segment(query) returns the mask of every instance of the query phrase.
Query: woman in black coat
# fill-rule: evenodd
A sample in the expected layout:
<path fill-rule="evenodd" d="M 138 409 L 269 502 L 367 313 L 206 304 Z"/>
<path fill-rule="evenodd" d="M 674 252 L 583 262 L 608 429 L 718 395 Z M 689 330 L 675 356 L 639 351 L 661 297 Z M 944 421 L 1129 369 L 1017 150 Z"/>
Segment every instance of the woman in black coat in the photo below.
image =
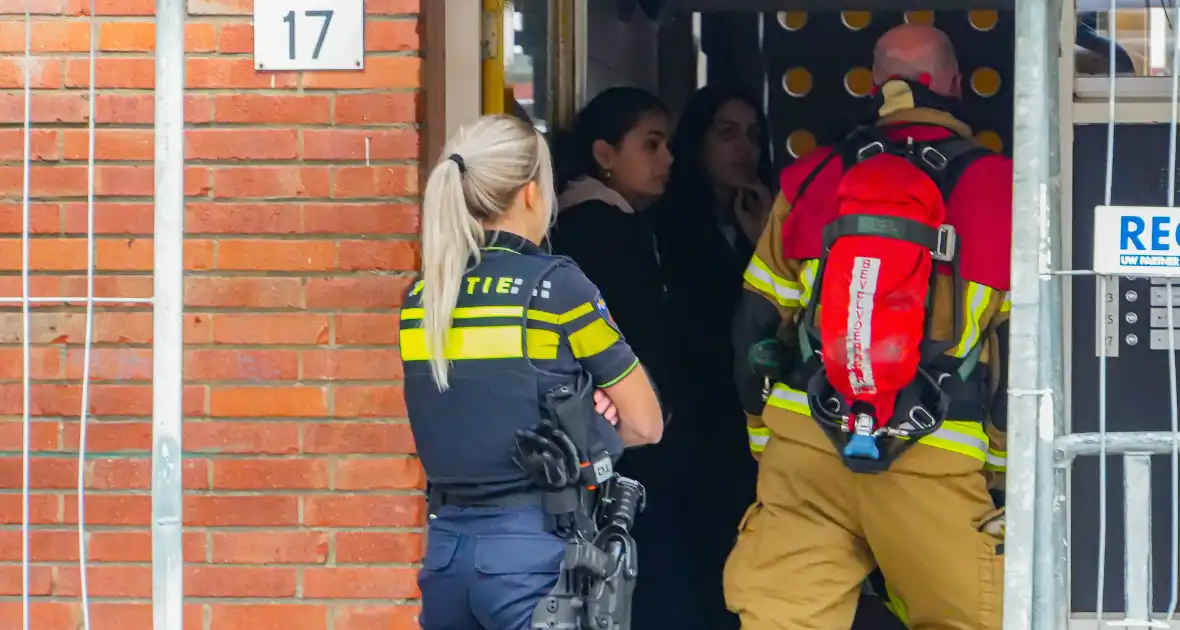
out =
<path fill-rule="evenodd" d="M 652 94 L 635 88 L 615 87 L 600 93 L 581 111 L 573 129 L 560 137 L 556 147 L 560 211 L 550 238 L 554 253 L 570 256 L 600 290 L 614 320 L 655 384 L 668 420 L 661 443 L 627 450 L 616 467 L 620 474 L 639 480 L 647 489 L 647 504 L 632 530 L 637 543 L 640 573 L 634 594 L 632 617 L 633 630 L 709 630 L 700 605 L 697 554 L 693 533 L 701 508 L 699 489 L 693 485 L 693 463 L 688 461 L 691 425 L 680 420 L 684 401 L 682 362 L 673 332 L 675 321 L 683 316 L 670 308 L 655 235 L 649 214 L 652 204 L 664 193 L 672 160 L 668 147 L 669 123 L 665 106 Z"/>
<path fill-rule="evenodd" d="M 742 277 L 769 217 L 775 183 L 770 159 L 767 125 L 754 99 L 734 89 L 707 87 L 697 91 L 682 114 L 672 142 L 673 165 L 671 181 L 661 202 L 651 212 L 658 238 L 671 309 L 675 312 L 675 343 L 685 351 L 681 364 L 686 371 L 677 419 L 695 439 L 689 459 L 698 463 L 700 506 L 692 520 L 701 604 L 710 629 L 737 630 L 741 622 L 725 608 L 722 581 L 723 566 L 733 545 L 741 516 L 756 497 L 757 466 L 749 450 L 745 418 L 734 384 L 734 358 L 730 332 L 734 310 L 742 291 Z M 863 594 L 853 628 L 900 629 L 905 627 L 883 605 L 878 597 Z"/>
<path fill-rule="evenodd" d="M 697 483 L 703 509 L 697 510 L 693 525 L 698 551 L 699 581 L 711 628 L 739 628 L 737 617 L 725 611 L 721 574 L 744 510 L 755 500 L 756 463 L 749 452 L 745 418 L 735 389 L 731 321 L 742 290 L 742 276 L 769 215 L 774 190 L 766 124 L 756 102 L 735 89 L 704 87 L 691 98 L 681 116 L 672 142 L 673 166 L 667 193 L 653 212 L 667 286 L 676 342 L 686 355 L 682 359 L 688 399 L 682 401 L 676 421 L 690 425 L 694 441 L 691 460 L 701 463 Z"/>

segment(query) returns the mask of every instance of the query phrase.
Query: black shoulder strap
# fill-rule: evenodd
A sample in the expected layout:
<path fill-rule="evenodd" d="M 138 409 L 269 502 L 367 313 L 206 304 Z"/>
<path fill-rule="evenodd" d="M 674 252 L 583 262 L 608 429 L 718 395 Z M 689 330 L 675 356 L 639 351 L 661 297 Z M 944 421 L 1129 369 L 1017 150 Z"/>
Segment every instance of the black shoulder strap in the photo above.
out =
<path fill-rule="evenodd" d="M 807 189 L 832 161 L 836 157 L 841 154 L 837 151 L 833 150 L 803 179 L 791 201 L 791 206 L 794 207 Z"/>
<path fill-rule="evenodd" d="M 960 178 L 969 166 L 982 157 L 993 154 L 990 150 L 956 134 L 941 140 L 924 143 L 919 151 L 917 164 L 938 184 L 944 201 L 948 201 Z M 954 243 L 952 259 L 945 262 L 951 266 L 952 284 L 952 338 L 946 341 L 936 343 L 932 338 L 933 326 L 932 309 L 927 309 L 927 330 L 922 349 L 922 363 L 928 365 L 957 344 L 965 324 L 964 313 L 965 284 L 960 273 L 959 265 L 958 244 Z M 937 265 L 932 271 L 930 283 L 930 295 L 934 296 L 937 274 Z"/>
<path fill-rule="evenodd" d="M 932 177 L 939 186 L 945 201 L 966 169 L 976 160 L 993 152 L 964 137 L 947 126 L 929 123 L 908 123 L 889 127 L 873 126 L 860 127 L 853 132 L 845 143 L 843 158 L 846 169 L 877 154 L 890 153 L 908 159 Z M 950 135 L 939 140 L 911 141 L 893 140 L 885 130 L 894 131 L 911 127 L 937 127 L 946 130 Z"/>
<path fill-rule="evenodd" d="M 882 127 L 875 125 L 865 125 L 856 128 L 846 136 L 844 140 L 832 147 L 831 152 L 805 177 L 791 201 L 792 207 L 799 200 L 807 189 L 831 162 L 836 158 L 840 158 L 844 172 L 861 161 L 888 149 L 890 141 Z M 879 144 L 880 150 L 876 150 Z"/>
<path fill-rule="evenodd" d="M 902 152 L 904 144 L 890 138 L 886 127 L 875 125 L 867 125 L 855 129 L 840 146 L 841 155 L 844 167 L 846 171 L 857 164 L 877 155 L 885 153 L 898 154 Z"/>
<path fill-rule="evenodd" d="M 992 151 L 979 145 L 972 140 L 955 135 L 941 140 L 919 143 L 921 147 L 918 151 L 919 165 L 938 184 L 944 200 L 949 200 L 950 195 L 960 178 L 969 166 L 982 157 L 993 154 Z"/>

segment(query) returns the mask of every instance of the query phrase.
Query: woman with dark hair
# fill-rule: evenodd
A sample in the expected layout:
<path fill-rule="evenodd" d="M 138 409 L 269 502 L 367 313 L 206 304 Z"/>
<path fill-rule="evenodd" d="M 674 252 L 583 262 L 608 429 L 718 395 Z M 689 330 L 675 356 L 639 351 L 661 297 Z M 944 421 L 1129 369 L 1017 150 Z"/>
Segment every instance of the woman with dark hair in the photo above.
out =
<path fill-rule="evenodd" d="M 618 326 L 665 395 L 674 390 L 667 321 L 662 316 L 667 308 L 663 278 L 647 210 L 662 195 L 669 176 L 671 157 L 667 144 L 669 135 L 667 111 L 656 96 L 637 88 L 615 87 L 598 94 L 579 114 L 572 129 L 558 136 L 555 145 L 559 212 L 550 240 L 555 253 L 571 257 L 600 289 Z M 633 462 L 643 458 L 630 452 L 627 459 Z"/>
<path fill-rule="evenodd" d="M 670 311 L 655 236 L 648 212 L 664 192 L 672 162 L 668 146 L 669 124 L 666 108 L 657 97 L 638 88 L 615 87 L 598 94 L 579 114 L 573 128 L 558 138 L 556 148 L 560 211 L 550 238 L 555 253 L 570 256 L 600 291 L 621 332 L 653 379 L 669 422 L 660 444 L 627 450 L 617 466 L 620 474 L 639 480 L 647 490 L 647 503 L 635 526 L 640 572 L 634 595 L 631 626 L 637 630 L 694 630 L 708 628 L 698 605 L 692 526 L 701 497 L 690 481 L 688 425 L 680 423 L 679 401 L 683 398 L 679 358 L 670 326 L 679 315 Z"/>
<path fill-rule="evenodd" d="M 673 166 L 669 186 L 661 203 L 653 211 L 672 311 L 677 314 L 672 323 L 677 345 L 686 350 L 682 362 L 688 382 L 676 418 L 696 437 L 690 461 L 707 462 L 695 484 L 705 506 L 693 518 L 702 593 L 711 628 L 738 628 L 737 617 L 726 612 L 722 587 L 723 568 L 744 510 L 755 500 L 756 464 L 749 450 L 745 419 L 734 383 L 731 320 L 742 289 L 742 276 L 767 220 L 773 200 L 767 124 L 755 100 L 735 89 L 709 86 L 697 91 L 682 113 L 672 142 Z"/>

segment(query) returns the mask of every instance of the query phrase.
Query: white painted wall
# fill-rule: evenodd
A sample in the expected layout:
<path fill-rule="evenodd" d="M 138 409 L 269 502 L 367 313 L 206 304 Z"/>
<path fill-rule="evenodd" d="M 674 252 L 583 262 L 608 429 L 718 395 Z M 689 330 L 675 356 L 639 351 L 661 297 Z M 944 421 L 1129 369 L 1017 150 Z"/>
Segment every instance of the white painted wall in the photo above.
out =
<path fill-rule="evenodd" d="M 658 93 L 658 50 L 657 25 L 639 11 L 626 23 L 619 20 L 615 2 L 588 2 L 587 15 L 588 46 L 586 64 L 586 86 L 588 99 L 610 87 L 622 85 L 634 86 Z"/>

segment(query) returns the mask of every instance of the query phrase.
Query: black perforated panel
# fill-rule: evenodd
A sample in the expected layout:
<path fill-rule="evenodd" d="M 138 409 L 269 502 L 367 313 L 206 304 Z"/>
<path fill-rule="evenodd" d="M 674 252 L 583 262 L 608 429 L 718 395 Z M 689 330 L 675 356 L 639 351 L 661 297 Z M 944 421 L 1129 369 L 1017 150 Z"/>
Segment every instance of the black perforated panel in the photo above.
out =
<path fill-rule="evenodd" d="M 854 9 L 879 11 L 892 10 L 904 10 L 912 8 L 917 4 L 938 10 L 975 9 L 990 9 L 1013 10 L 1015 0 L 929 0 L 923 3 L 918 3 L 913 0 L 663 0 L 663 11 L 713 12 L 754 11 L 758 12 L 780 10 L 850 10 Z"/>
<path fill-rule="evenodd" d="M 769 78 L 769 111 L 779 167 L 794 161 L 788 146 L 801 156 L 816 143 L 825 144 L 839 140 L 854 126 L 872 114 L 868 97 L 851 93 L 867 89 L 873 46 L 882 33 L 906 20 L 904 12 L 855 12 L 821 11 L 764 13 L 764 60 Z M 909 19 L 931 23 L 946 32 L 955 45 L 964 79 L 964 98 L 958 115 L 974 129 L 981 142 L 1010 156 L 1012 129 L 1012 91 L 1014 32 L 1011 11 L 911 11 Z"/>

